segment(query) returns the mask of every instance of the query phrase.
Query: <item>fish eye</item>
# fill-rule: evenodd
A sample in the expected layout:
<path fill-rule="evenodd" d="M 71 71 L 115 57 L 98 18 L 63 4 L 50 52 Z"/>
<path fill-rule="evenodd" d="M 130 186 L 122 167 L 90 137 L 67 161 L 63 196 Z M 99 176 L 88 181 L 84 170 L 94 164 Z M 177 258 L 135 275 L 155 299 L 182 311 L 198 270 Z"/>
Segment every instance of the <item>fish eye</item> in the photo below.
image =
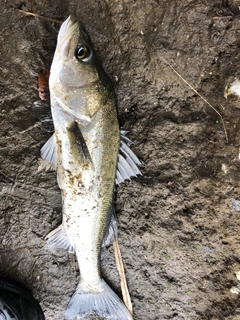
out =
<path fill-rule="evenodd" d="M 78 60 L 85 61 L 90 57 L 90 52 L 89 48 L 83 45 L 79 46 L 76 49 L 75 55 Z"/>

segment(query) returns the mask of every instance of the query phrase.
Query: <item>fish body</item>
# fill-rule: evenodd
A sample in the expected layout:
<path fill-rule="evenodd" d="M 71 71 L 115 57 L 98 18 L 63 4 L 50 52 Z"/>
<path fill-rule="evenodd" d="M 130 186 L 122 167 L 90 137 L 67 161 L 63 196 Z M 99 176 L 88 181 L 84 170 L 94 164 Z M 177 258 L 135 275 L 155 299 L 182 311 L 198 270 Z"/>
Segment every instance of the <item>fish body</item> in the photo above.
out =
<path fill-rule="evenodd" d="M 54 124 L 54 134 L 42 149 L 42 158 L 48 161 L 56 169 L 58 182 L 62 195 L 62 208 L 63 218 L 62 225 L 48 235 L 47 247 L 62 247 L 76 253 L 80 271 L 80 279 L 78 287 L 69 304 L 66 313 L 66 320 L 81 319 L 87 314 L 96 313 L 109 319 L 122 320 L 132 319 L 131 315 L 117 295 L 110 288 L 101 277 L 100 266 L 101 247 L 113 220 L 113 198 L 115 182 L 120 183 L 125 179 L 140 173 L 136 165 L 139 161 L 129 148 L 125 142 L 121 141 L 117 115 L 116 103 L 112 87 L 98 60 L 87 32 L 74 16 L 70 16 L 63 24 L 60 29 L 55 53 L 51 68 L 50 79 L 51 110 Z M 123 155 L 119 156 L 120 149 Z"/>

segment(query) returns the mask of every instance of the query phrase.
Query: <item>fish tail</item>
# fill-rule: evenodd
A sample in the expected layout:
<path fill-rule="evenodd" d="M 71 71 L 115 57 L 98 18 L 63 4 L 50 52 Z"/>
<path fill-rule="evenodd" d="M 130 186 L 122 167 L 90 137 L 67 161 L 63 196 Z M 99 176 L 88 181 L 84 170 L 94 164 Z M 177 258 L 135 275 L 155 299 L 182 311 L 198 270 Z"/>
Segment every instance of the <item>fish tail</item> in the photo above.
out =
<path fill-rule="evenodd" d="M 97 314 L 107 319 L 118 320 L 133 320 L 132 316 L 121 300 L 108 285 L 102 279 L 101 292 L 86 292 L 82 287 L 80 283 L 76 291 L 70 301 L 65 314 L 65 320 L 76 320 L 81 319 L 88 315 L 93 314 Z"/>

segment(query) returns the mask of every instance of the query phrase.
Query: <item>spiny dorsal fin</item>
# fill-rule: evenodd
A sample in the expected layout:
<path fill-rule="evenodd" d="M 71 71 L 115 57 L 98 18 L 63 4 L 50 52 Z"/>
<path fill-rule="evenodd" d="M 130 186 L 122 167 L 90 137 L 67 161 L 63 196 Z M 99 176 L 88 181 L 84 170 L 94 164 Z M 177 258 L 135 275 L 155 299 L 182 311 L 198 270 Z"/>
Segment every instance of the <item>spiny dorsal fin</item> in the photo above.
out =
<path fill-rule="evenodd" d="M 141 164 L 141 163 L 137 157 L 129 147 L 129 146 L 134 143 L 124 135 L 128 132 L 126 131 L 121 130 L 121 137 L 119 153 L 116 177 L 115 181 L 117 185 L 125 181 L 126 180 L 130 180 L 131 177 L 136 177 L 137 175 L 141 175 L 141 173 L 137 166 Z"/>

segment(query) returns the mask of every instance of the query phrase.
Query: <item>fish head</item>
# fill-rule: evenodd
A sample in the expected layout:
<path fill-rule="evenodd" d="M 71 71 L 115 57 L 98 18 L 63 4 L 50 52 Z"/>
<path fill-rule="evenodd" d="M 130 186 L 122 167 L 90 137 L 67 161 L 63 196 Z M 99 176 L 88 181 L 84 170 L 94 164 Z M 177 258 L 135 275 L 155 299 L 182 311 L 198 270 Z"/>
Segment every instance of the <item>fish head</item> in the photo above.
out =
<path fill-rule="evenodd" d="M 59 31 L 56 48 L 51 68 L 49 84 L 51 95 L 57 97 L 58 101 L 63 107 L 66 110 L 77 117 L 81 114 L 85 114 L 86 118 L 97 111 L 91 109 L 94 104 L 96 109 L 105 95 L 99 89 L 102 85 L 106 76 L 97 57 L 92 45 L 91 40 L 83 25 L 78 21 L 74 15 L 70 15 L 66 21 L 62 25 Z"/>

